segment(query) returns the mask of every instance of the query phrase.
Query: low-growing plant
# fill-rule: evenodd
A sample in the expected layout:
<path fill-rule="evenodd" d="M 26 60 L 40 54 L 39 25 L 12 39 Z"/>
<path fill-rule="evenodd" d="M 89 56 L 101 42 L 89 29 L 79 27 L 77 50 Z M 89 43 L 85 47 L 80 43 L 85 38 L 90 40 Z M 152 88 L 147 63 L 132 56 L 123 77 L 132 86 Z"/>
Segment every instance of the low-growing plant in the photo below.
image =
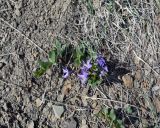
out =
<path fill-rule="evenodd" d="M 122 122 L 122 120 L 118 119 L 118 118 L 115 113 L 115 111 L 112 107 L 112 109 L 104 107 L 105 108 L 102 108 L 99 112 L 97 116 L 102 118 L 106 120 L 108 122 L 110 122 L 110 126 L 108 127 L 113 128 L 125 128 Z"/>
<path fill-rule="evenodd" d="M 54 65 L 61 65 L 62 69 L 61 69 L 63 73 L 62 77 L 66 79 L 70 76 L 71 73 L 76 73 L 76 74 L 80 80 L 82 85 L 84 85 L 88 83 L 93 87 L 99 85 L 108 74 L 108 67 L 105 59 L 102 55 L 97 53 L 90 47 L 88 47 L 82 43 L 82 44 L 76 47 L 74 47 L 70 45 L 62 45 L 58 39 L 56 39 L 55 42 L 55 47 L 49 52 L 49 56 L 48 61 L 45 61 L 45 62 L 41 60 L 38 61 L 39 67 L 34 73 L 34 77 L 38 78 L 42 76 L 46 71 Z M 59 59 L 62 59 L 62 61 L 59 61 Z M 63 63 L 63 60 L 65 60 L 65 63 Z M 72 71 L 73 69 L 77 71 Z M 69 66 L 72 65 L 72 67 Z"/>
<path fill-rule="evenodd" d="M 84 45 L 81 45 L 76 48 L 75 49 L 73 54 L 74 62 L 75 66 L 80 66 L 80 65 L 82 61 L 85 57 L 85 50 Z"/>
<path fill-rule="evenodd" d="M 57 47 L 55 48 L 49 52 L 49 56 L 48 61 L 44 61 L 40 60 L 38 61 L 39 67 L 34 73 L 33 72 L 34 77 L 38 78 L 42 76 L 48 69 L 52 67 L 52 65 L 56 65 L 57 61 L 57 56 L 59 53 L 59 49 L 58 48 L 60 47 Z"/>

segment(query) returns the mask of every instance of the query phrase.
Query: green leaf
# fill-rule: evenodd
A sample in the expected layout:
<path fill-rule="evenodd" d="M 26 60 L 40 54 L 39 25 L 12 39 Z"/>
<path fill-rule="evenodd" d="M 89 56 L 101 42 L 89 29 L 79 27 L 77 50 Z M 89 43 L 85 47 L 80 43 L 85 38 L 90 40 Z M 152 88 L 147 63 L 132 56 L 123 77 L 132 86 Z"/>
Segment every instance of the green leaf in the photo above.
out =
<path fill-rule="evenodd" d="M 116 121 L 120 124 L 122 124 L 122 120 L 118 120 Z"/>
<path fill-rule="evenodd" d="M 75 66 L 79 66 L 81 64 L 81 60 L 78 58 L 77 57 L 74 61 L 74 63 L 77 65 Z"/>
<path fill-rule="evenodd" d="M 63 46 L 62 44 L 61 50 L 62 52 L 66 49 L 67 45 L 65 43 Z"/>
<path fill-rule="evenodd" d="M 89 84 L 93 87 L 95 87 L 99 85 L 102 81 L 100 80 L 90 80 L 92 79 L 88 80 Z"/>
<path fill-rule="evenodd" d="M 74 56 L 74 61 L 77 67 L 78 66 L 81 64 L 81 60 L 83 55 L 83 51 L 82 53 L 81 50 L 79 46 L 75 49 Z M 82 48 L 82 50 L 83 50 L 83 49 Z"/>
<path fill-rule="evenodd" d="M 129 114 L 133 113 L 132 112 L 132 110 L 131 106 L 128 105 L 126 108 L 126 112 Z"/>
<path fill-rule="evenodd" d="M 92 68 L 89 76 L 89 78 L 88 83 L 93 87 L 95 87 L 101 84 L 102 83 L 102 79 L 100 79 L 100 77 L 96 74 L 98 73 L 92 73 Z"/>
<path fill-rule="evenodd" d="M 125 128 L 122 123 L 122 120 L 116 120 L 117 124 L 119 127 L 120 128 Z"/>
<path fill-rule="evenodd" d="M 107 108 L 103 108 L 102 111 L 102 112 L 104 115 L 106 119 L 108 116 L 109 111 L 108 110 Z"/>
<path fill-rule="evenodd" d="M 53 63 L 49 62 L 38 61 L 39 65 L 40 65 L 40 69 L 36 70 L 33 74 L 34 77 L 38 78 L 42 76 L 52 65 L 52 64 Z"/>
<path fill-rule="evenodd" d="M 57 54 L 58 56 L 61 55 L 62 49 L 61 50 L 62 46 L 59 40 L 57 39 L 56 38 L 55 45 L 57 50 Z"/>
<path fill-rule="evenodd" d="M 100 114 L 98 116 L 105 119 L 106 121 L 110 123 L 110 127 L 119 128 L 125 128 L 123 125 L 123 124 L 122 120 L 118 119 L 116 116 L 114 109 L 111 109 L 111 110 L 105 107 L 103 107 L 98 114 Z"/>
<path fill-rule="evenodd" d="M 47 61 L 49 62 L 38 61 L 38 62 L 40 66 L 40 68 L 44 69 L 45 70 L 49 69 L 52 65 L 52 62 Z"/>
<path fill-rule="evenodd" d="M 56 62 L 56 52 L 57 51 L 53 50 L 49 52 L 49 62 L 51 62 L 53 64 L 57 63 Z"/>
<path fill-rule="evenodd" d="M 93 64 L 91 70 L 96 72 L 97 70 L 98 72 L 98 68 L 97 65 Z"/>
<path fill-rule="evenodd" d="M 116 117 L 114 109 L 111 109 L 110 113 L 109 114 L 110 118 L 114 121 L 116 118 Z"/>
<path fill-rule="evenodd" d="M 89 48 L 88 51 L 91 59 L 96 60 L 97 56 L 97 53 L 92 50 L 94 49 Z"/>
<path fill-rule="evenodd" d="M 33 73 L 33 76 L 37 78 L 41 77 L 46 71 L 45 69 L 41 68 L 39 69 Z"/>

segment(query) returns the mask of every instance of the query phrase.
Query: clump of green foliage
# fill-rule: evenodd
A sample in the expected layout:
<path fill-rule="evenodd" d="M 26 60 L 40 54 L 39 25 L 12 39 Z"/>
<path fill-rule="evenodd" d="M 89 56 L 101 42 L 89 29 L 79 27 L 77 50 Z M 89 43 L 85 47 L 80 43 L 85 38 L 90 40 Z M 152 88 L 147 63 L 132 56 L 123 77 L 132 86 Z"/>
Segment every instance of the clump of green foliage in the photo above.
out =
<path fill-rule="evenodd" d="M 103 108 L 99 111 L 98 116 L 99 117 L 100 117 L 104 119 L 108 122 L 110 122 L 110 126 L 108 127 L 113 128 L 125 128 L 122 122 L 122 120 L 118 119 L 118 118 L 115 113 L 115 111 L 112 107 L 112 109 L 107 108 Z"/>
<path fill-rule="evenodd" d="M 44 73 L 47 73 L 45 72 L 53 66 L 56 65 L 58 65 L 58 59 L 61 58 L 62 58 L 62 56 L 64 53 L 66 46 L 65 44 L 62 45 L 60 41 L 57 39 L 55 41 L 55 47 L 50 51 L 48 55 L 49 57 L 48 56 L 48 61 L 44 61 L 40 60 L 38 61 L 39 67 L 40 68 L 36 70 L 33 74 L 33 76 L 37 78 L 41 77 Z"/>
<path fill-rule="evenodd" d="M 87 83 L 94 87 L 95 86 L 99 85 L 107 75 L 108 69 L 105 59 L 102 55 L 99 54 L 94 51 L 92 47 L 86 46 L 84 42 L 83 44 L 81 41 L 81 45 L 75 47 L 70 45 L 65 45 L 61 43 L 57 38 L 55 41 L 55 46 L 49 53 L 48 61 L 46 61 L 38 60 L 39 68 L 33 73 L 34 77 L 38 78 L 42 76 L 47 70 L 53 66 L 59 65 L 58 66 L 59 68 L 63 68 L 60 70 L 62 70 L 64 75 L 62 77 L 66 79 L 71 73 L 72 72 L 76 72 L 78 77 L 83 85 L 84 85 Z M 72 70 L 73 69 L 77 71 L 69 71 L 68 66 L 73 65 L 69 68 Z M 61 60 L 63 61 L 58 61 Z"/>

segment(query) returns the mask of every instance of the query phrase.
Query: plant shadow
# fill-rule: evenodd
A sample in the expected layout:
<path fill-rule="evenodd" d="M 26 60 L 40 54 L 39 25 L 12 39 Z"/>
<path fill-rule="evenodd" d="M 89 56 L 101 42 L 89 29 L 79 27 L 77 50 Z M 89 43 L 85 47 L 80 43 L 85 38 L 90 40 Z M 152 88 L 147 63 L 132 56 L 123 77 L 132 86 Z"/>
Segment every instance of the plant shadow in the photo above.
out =
<path fill-rule="evenodd" d="M 121 83 L 122 84 L 123 83 L 121 79 L 122 77 L 123 76 L 131 71 L 126 68 L 122 66 L 120 67 L 117 66 L 119 65 L 123 65 L 125 64 L 121 63 L 117 60 L 110 60 L 112 61 L 108 61 L 107 64 L 109 72 L 108 73 L 107 80 L 106 78 L 104 82 L 111 84 L 112 83 Z"/>

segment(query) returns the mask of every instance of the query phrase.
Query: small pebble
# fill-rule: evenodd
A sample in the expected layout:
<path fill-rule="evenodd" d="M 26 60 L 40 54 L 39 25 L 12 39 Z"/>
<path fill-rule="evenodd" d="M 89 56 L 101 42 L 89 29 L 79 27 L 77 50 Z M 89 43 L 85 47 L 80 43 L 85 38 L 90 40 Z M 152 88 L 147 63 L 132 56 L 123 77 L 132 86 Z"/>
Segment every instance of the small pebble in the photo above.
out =
<path fill-rule="evenodd" d="M 27 126 L 27 128 L 34 128 L 34 122 L 32 121 L 30 121 Z"/>

